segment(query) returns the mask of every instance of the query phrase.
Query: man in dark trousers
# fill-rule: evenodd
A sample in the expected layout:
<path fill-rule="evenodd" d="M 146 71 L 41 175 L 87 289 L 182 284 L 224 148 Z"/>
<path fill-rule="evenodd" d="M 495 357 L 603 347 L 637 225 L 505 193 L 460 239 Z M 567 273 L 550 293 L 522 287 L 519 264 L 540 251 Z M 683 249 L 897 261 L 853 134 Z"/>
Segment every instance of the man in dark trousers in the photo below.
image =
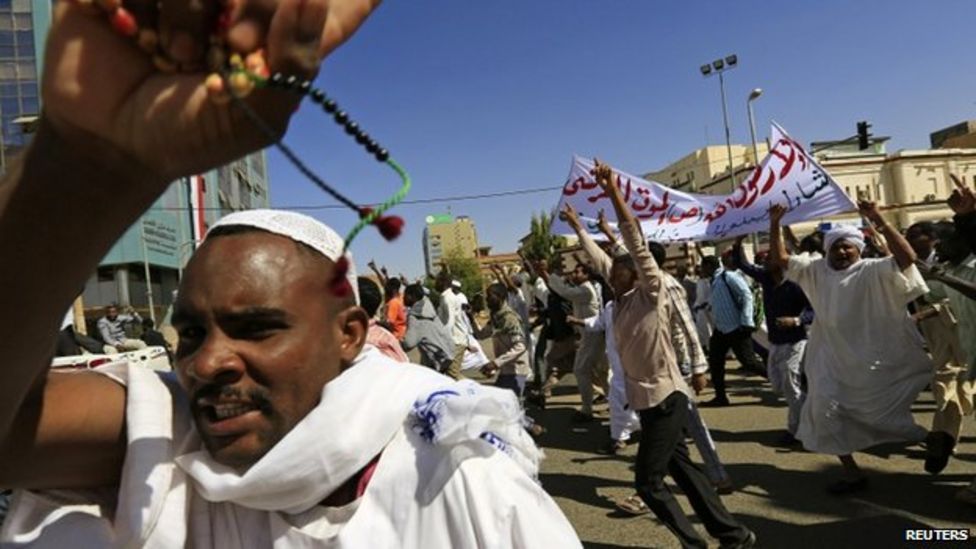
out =
<path fill-rule="evenodd" d="M 718 539 L 724 549 L 743 549 L 755 546 L 757 536 L 728 512 L 704 473 L 690 458 L 684 439 L 689 410 L 688 402 L 691 392 L 680 371 L 671 339 L 669 317 L 673 305 L 664 286 L 663 273 L 649 250 L 637 222 L 614 181 L 613 170 L 597 161 L 593 174 L 615 209 L 621 236 L 629 255 L 618 256 L 611 261 L 610 280 L 615 296 L 613 326 L 622 368 L 625 372 L 627 397 L 631 408 L 640 414 L 641 434 L 635 469 L 635 487 L 641 498 L 654 513 L 678 538 L 683 547 L 707 547 L 707 543 L 701 538 L 663 480 L 669 473 L 688 498 L 709 534 Z M 700 391 L 705 385 L 704 374 L 691 377 L 695 390 Z"/>
<path fill-rule="evenodd" d="M 726 265 L 720 265 L 718 258 L 714 256 L 707 256 L 702 259 L 701 265 L 703 277 L 711 281 L 711 308 L 714 324 L 714 330 L 709 343 L 709 369 L 716 396 L 701 406 L 726 406 L 730 404 L 726 391 L 725 376 L 725 362 L 727 353 L 731 349 L 743 368 L 754 373 L 763 372 L 764 368 L 752 345 L 752 333 L 755 329 L 753 316 L 754 300 L 752 292 L 743 276 L 731 268 L 731 256 L 725 256 Z"/>

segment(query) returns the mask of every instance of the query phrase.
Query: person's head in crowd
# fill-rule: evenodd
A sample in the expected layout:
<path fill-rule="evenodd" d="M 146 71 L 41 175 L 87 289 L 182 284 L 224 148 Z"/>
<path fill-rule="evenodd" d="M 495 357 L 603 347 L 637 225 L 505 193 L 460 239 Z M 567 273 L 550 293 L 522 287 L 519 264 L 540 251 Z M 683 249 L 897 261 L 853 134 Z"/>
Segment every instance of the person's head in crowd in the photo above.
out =
<path fill-rule="evenodd" d="M 724 269 L 729 270 L 734 270 L 735 266 L 733 261 L 732 250 L 727 250 L 721 254 L 721 263 Z"/>
<path fill-rule="evenodd" d="M 155 324 L 152 318 L 146 317 L 143 318 L 141 323 L 144 331 L 150 331 L 155 328 Z"/>
<path fill-rule="evenodd" d="M 938 240 L 936 224 L 930 221 L 922 221 L 913 224 L 907 228 L 905 235 L 906 239 L 918 257 L 924 261 L 930 257 L 934 250 Z"/>
<path fill-rule="evenodd" d="M 701 269 L 702 276 L 711 279 L 718 270 L 720 264 L 718 258 L 713 255 L 709 255 L 702 258 L 700 267 Z"/>
<path fill-rule="evenodd" d="M 571 282 L 577 285 L 583 284 L 591 279 L 591 273 L 590 269 L 586 264 L 578 263 L 574 268 L 570 277 Z"/>
<path fill-rule="evenodd" d="M 531 264 L 533 269 L 536 273 L 549 272 L 549 266 L 545 259 L 539 258 L 531 260 Z"/>
<path fill-rule="evenodd" d="M 628 254 L 621 254 L 614 257 L 611 266 L 609 283 L 615 296 L 619 298 L 634 288 L 637 281 L 637 268 L 632 256 Z"/>
<path fill-rule="evenodd" d="M 435 288 L 439 293 L 443 293 L 451 288 L 452 284 L 452 279 L 446 268 L 443 268 L 437 275 L 435 279 Z"/>
<path fill-rule="evenodd" d="M 761 265 L 765 266 L 768 262 L 769 257 L 769 253 L 766 249 L 756 252 L 754 259 L 754 264 Z"/>
<path fill-rule="evenodd" d="M 659 268 L 666 269 L 665 265 L 667 257 L 667 251 L 664 245 L 655 241 L 648 240 L 647 245 L 648 249 Z M 669 267 L 673 270 L 673 266 Z"/>
<path fill-rule="evenodd" d="M 228 215 L 215 224 L 186 267 L 174 311 L 173 325 L 180 337 L 175 366 L 204 446 L 219 464 L 245 469 L 260 459 L 318 404 L 323 387 L 353 363 L 364 343 L 369 319 L 356 302 L 354 263 L 348 255 L 349 267 L 345 277 L 349 292 L 337 292 L 334 278 L 336 262 L 343 254 L 343 239 L 332 229 L 311 218 L 292 212 L 253 210 Z M 234 265 L 234 276 L 228 279 L 227 266 Z"/>
<path fill-rule="evenodd" d="M 400 292 L 402 286 L 402 282 L 397 278 L 389 278 L 386 282 L 384 287 L 385 299 L 388 301 L 398 296 Z"/>
<path fill-rule="evenodd" d="M 471 310 L 475 313 L 480 313 L 484 311 L 486 307 L 485 302 L 485 296 L 479 293 L 473 296 L 470 302 L 471 306 Z"/>
<path fill-rule="evenodd" d="M 462 293 L 462 285 L 460 281 L 455 279 L 451 281 L 451 288 L 455 294 L 460 294 Z"/>
<path fill-rule="evenodd" d="M 358 285 L 360 304 L 370 319 L 375 318 L 378 311 L 383 302 L 383 297 L 378 284 L 369 278 L 365 277 L 358 277 L 357 281 Z"/>
<path fill-rule="evenodd" d="M 815 254 L 825 255 L 823 236 L 819 231 L 816 231 L 802 238 L 799 243 L 799 248 L 801 253 L 803 252 L 811 254 Z"/>
<path fill-rule="evenodd" d="M 683 280 L 688 277 L 689 273 L 689 266 L 685 263 L 678 263 L 675 276 L 680 280 Z"/>
<path fill-rule="evenodd" d="M 499 310 L 506 302 L 508 295 L 507 287 L 501 283 L 493 283 L 487 287 L 485 300 L 490 311 L 495 312 Z"/>
<path fill-rule="evenodd" d="M 849 226 L 840 226 L 827 232 L 824 238 L 824 242 L 827 252 L 828 265 L 835 270 L 844 270 L 858 262 L 861 258 L 866 245 L 862 231 L 858 228 Z"/>
<path fill-rule="evenodd" d="M 113 303 L 107 307 L 105 316 L 111 321 L 115 321 L 118 316 L 118 306 Z"/>
<path fill-rule="evenodd" d="M 406 286 L 404 290 L 404 303 L 407 307 L 411 307 L 418 302 L 422 301 L 426 296 L 425 288 L 419 283 L 415 283 Z"/>
<path fill-rule="evenodd" d="M 549 261 L 548 272 L 553 274 L 562 275 L 566 274 L 565 271 L 565 260 L 562 254 L 557 254 L 552 255 Z"/>
<path fill-rule="evenodd" d="M 951 222 L 940 222 L 936 228 L 938 238 L 935 246 L 938 260 L 942 262 L 947 262 L 953 265 L 958 265 L 964 262 L 971 253 L 969 245 L 964 237 L 956 230 L 955 225 Z"/>

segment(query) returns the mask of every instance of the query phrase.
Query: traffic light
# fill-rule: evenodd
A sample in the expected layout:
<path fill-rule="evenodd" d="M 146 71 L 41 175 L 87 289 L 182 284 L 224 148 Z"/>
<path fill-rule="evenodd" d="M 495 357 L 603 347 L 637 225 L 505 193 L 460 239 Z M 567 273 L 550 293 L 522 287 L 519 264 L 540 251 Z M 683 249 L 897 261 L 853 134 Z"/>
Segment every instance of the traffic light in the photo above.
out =
<path fill-rule="evenodd" d="M 857 124 L 857 134 L 858 140 L 859 150 L 864 150 L 869 148 L 869 139 L 871 135 L 868 130 L 872 126 L 866 121 L 859 121 Z"/>

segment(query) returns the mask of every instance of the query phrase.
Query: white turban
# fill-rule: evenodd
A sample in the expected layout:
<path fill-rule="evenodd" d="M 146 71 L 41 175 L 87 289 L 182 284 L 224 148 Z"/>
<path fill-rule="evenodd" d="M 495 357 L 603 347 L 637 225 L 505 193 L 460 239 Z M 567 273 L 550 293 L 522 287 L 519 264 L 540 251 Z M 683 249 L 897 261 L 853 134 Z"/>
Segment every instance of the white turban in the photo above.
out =
<path fill-rule="evenodd" d="M 861 253 L 865 247 L 865 242 L 862 231 L 855 227 L 845 225 L 834 228 L 827 232 L 824 238 L 825 245 L 825 249 L 828 253 L 837 241 L 844 240 L 849 242 L 859 249 Z"/>
<path fill-rule="evenodd" d="M 219 227 L 242 226 L 252 227 L 285 237 L 308 246 L 335 263 L 342 254 L 344 239 L 330 227 L 306 215 L 289 211 L 266 209 L 256 209 L 235 212 L 221 218 L 209 230 L 213 230 Z M 347 251 L 345 255 L 349 265 L 346 278 L 352 290 L 355 301 L 359 303 L 357 276 L 354 262 L 351 253 Z"/>

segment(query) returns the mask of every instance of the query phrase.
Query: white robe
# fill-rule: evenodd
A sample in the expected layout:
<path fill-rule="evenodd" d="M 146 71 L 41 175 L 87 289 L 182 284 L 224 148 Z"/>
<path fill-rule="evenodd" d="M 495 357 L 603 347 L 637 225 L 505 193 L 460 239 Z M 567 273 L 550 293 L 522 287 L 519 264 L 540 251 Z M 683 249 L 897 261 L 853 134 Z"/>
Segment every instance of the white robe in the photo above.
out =
<path fill-rule="evenodd" d="M 696 299 L 693 308 L 695 309 L 694 318 L 698 335 L 699 341 L 703 347 L 708 346 L 712 332 L 712 320 L 710 308 L 708 305 L 710 303 L 711 285 L 708 279 L 702 278 L 697 281 L 696 286 Z"/>
<path fill-rule="evenodd" d="M 324 387 L 321 403 L 260 460 L 243 474 L 214 462 L 203 448 L 192 424 L 183 392 L 172 377 L 125 364 L 114 365 L 106 372 L 127 385 L 127 453 L 119 491 L 73 491 L 17 492 L 0 537 L 3 547 L 296 548 L 581 547 L 576 534 L 557 506 L 532 477 L 541 455 L 521 428 L 521 409 L 510 391 L 450 380 L 423 367 L 393 362 L 370 347 L 343 373 Z M 380 458 L 363 496 L 345 506 L 328 508 L 318 504 L 379 454 Z"/>
<path fill-rule="evenodd" d="M 806 349 L 805 371 L 808 382 L 807 398 L 802 410 L 797 436 L 808 450 L 824 454 L 845 455 L 886 442 L 923 440 L 927 431 L 915 423 L 911 413 L 911 405 L 931 378 L 932 367 L 920 335 L 909 317 L 906 306 L 912 300 L 927 293 L 928 289 L 914 265 L 902 272 L 893 258 L 863 259 L 844 271 L 831 270 L 825 259 L 814 260 L 803 256 L 791 256 L 786 276 L 801 286 L 809 299 L 816 314 Z"/>
<path fill-rule="evenodd" d="M 598 316 L 583 319 L 586 330 L 592 332 L 604 332 L 605 336 L 607 357 L 610 365 L 610 393 L 608 397 L 610 409 L 610 426 L 611 438 L 615 441 L 627 441 L 632 433 L 640 430 L 640 422 L 636 412 L 629 407 L 626 394 L 625 374 L 621 363 L 613 330 L 613 314 L 614 302 L 610 301 L 604 307 Z"/>

